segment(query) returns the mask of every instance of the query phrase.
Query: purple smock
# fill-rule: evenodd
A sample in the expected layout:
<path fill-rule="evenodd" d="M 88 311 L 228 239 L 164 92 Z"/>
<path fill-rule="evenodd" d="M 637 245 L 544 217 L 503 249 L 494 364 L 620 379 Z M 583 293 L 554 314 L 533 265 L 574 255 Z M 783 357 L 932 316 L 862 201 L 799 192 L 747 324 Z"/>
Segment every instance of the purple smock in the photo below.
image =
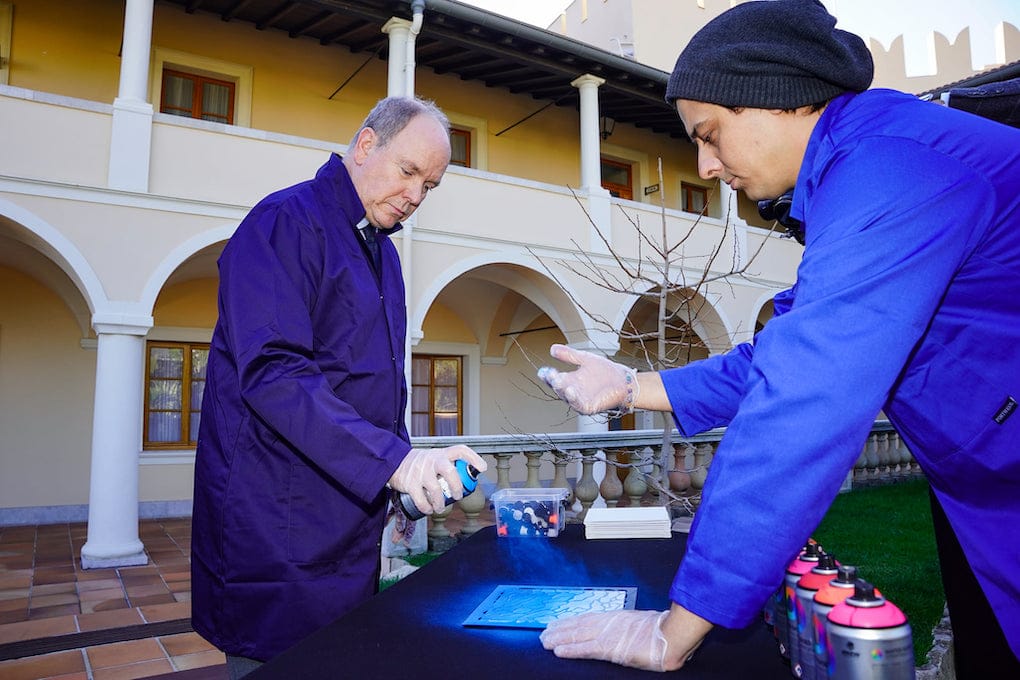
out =
<path fill-rule="evenodd" d="M 1020 416 L 1016 413 L 1020 392 L 1020 130 L 886 89 L 840 96 L 829 104 L 812 132 L 794 192 L 792 215 L 805 225 L 806 246 L 793 289 L 776 297 L 776 315 L 750 344 L 662 375 L 679 430 L 688 436 L 717 426 L 728 426 L 711 466 L 686 554 L 671 588 L 671 600 L 715 623 L 731 627 L 749 624 L 781 581 L 785 567 L 818 524 L 859 455 L 880 408 L 887 415 L 923 469 L 1015 654 L 1020 658 Z"/>
<path fill-rule="evenodd" d="M 366 213 L 340 157 L 334 154 L 313 179 L 272 194 L 255 206 L 238 227 L 220 257 L 219 317 L 211 344 L 196 456 L 192 551 L 192 619 L 195 630 L 225 653 L 266 661 L 356 606 L 377 591 L 381 539 L 387 505 L 387 481 L 411 447 L 403 418 L 407 395 L 404 372 L 406 319 L 403 282 L 397 252 L 385 234 L 379 236 L 383 264 L 377 277 L 357 225 Z"/>

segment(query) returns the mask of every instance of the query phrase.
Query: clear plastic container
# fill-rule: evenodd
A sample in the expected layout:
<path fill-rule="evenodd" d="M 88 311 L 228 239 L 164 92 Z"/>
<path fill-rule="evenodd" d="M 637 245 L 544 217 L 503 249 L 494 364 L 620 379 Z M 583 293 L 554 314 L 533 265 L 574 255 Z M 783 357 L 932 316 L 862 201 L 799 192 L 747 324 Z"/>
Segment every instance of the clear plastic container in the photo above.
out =
<path fill-rule="evenodd" d="M 501 537 L 557 537 L 565 521 L 564 502 L 570 491 L 565 488 L 509 488 L 496 491 L 491 498 L 495 513 L 497 535 Z"/>

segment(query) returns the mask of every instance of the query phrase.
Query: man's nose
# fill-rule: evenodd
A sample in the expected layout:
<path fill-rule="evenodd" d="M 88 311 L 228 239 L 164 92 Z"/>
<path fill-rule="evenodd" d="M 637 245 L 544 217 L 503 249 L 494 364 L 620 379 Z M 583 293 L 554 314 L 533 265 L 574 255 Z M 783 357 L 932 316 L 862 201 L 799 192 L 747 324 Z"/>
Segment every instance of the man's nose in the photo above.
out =
<path fill-rule="evenodd" d="M 698 162 L 698 171 L 701 178 L 707 180 L 719 177 L 722 171 L 722 164 L 715 155 L 704 151 L 699 151 Z"/>

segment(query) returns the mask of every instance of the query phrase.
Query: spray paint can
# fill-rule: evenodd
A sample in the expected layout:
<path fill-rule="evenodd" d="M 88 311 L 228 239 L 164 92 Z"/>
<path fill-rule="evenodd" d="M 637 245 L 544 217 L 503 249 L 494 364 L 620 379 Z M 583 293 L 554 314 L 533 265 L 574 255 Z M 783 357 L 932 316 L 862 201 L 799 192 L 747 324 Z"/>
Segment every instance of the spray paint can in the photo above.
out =
<path fill-rule="evenodd" d="M 816 566 L 800 578 L 795 589 L 795 607 L 798 643 L 797 647 L 791 650 L 791 666 L 795 676 L 807 680 L 820 680 L 825 677 L 816 670 L 813 647 L 814 637 L 811 622 L 814 595 L 824 585 L 838 575 L 836 558 L 830 554 L 822 554 Z"/>
<path fill-rule="evenodd" d="M 808 542 L 799 556 L 790 563 L 787 568 L 781 593 L 776 602 L 777 609 L 774 618 L 776 626 L 775 631 L 781 655 L 788 661 L 791 657 L 791 647 L 796 644 L 796 625 L 794 600 L 796 583 L 803 574 L 811 570 L 818 562 L 821 555 L 825 552 L 818 543 Z"/>
<path fill-rule="evenodd" d="M 825 584 L 814 594 L 812 606 L 812 623 L 816 677 L 820 679 L 828 678 L 828 663 L 829 659 L 827 634 L 825 626 L 828 612 L 837 604 L 842 602 L 854 593 L 854 588 L 857 577 L 857 567 L 848 565 L 838 565 L 836 577 Z"/>
<path fill-rule="evenodd" d="M 833 607 L 827 616 L 826 631 L 828 639 L 829 677 L 838 680 L 915 680 L 914 658 L 911 629 L 906 617 L 901 610 L 876 592 L 873 585 L 862 579 L 856 579 L 853 595 Z"/>
<path fill-rule="evenodd" d="M 458 459 L 455 463 L 455 467 L 458 473 L 464 489 L 464 497 L 474 491 L 477 485 L 477 479 L 480 473 L 476 468 L 465 461 Z M 399 496 L 399 502 L 404 513 L 410 520 L 418 520 L 426 515 L 418 509 L 410 495 L 403 491 Z M 439 483 L 443 493 L 445 505 L 449 505 L 454 502 L 449 486 L 444 478 L 439 477 Z"/>

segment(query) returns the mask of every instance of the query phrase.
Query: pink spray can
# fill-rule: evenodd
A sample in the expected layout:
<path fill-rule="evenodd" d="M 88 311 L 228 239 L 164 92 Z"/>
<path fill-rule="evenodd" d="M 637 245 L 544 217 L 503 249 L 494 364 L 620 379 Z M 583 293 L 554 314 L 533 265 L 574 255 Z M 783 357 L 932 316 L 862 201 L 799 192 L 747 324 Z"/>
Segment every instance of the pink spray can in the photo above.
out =
<path fill-rule="evenodd" d="M 873 585 L 859 578 L 855 583 L 854 594 L 835 606 L 827 615 L 826 630 L 828 642 L 828 677 L 837 680 L 915 680 L 914 658 L 911 628 L 903 612 L 876 592 Z"/>
<path fill-rule="evenodd" d="M 837 576 L 837 562 L 832 554 L 822 554 L 816 566 L 800 577 L 795 589 L 795 608 L 798 642 L 797 649 L 791 649 L 791 666 L 795 676 L 808 680 L 824 680 L 824 674 L 816 670 L 813 646 L 814 638 L 811 622 L 814 595 L 824 585 Z"/>
<path fill-rule="evenodd" d="M 828 677 L 828 663 L 827 636 L 825 626 L 828 612 L 835 606 L 853 594 L 857 573 L 856 567 L 847 565 L 838 565 L 836 578 L 832 579 L 818 590 L 813 597 L 812 610 L 813 649 L 815 660 L 815 676 L 821 680 Z"/>
<path fill-rule="evenodd" d="M 775 618 L 775 630 L 780 652 L 785 659 L 791 659 L 791 648 L 797 645 L 796 631 L 795 586 L 800 577 L 817 565 L 820 557 L 824 552 L 818 543 L 809 542 L 799 556 L 790 563 L 787 568 L 781 595 L 777 598 Z"/>

